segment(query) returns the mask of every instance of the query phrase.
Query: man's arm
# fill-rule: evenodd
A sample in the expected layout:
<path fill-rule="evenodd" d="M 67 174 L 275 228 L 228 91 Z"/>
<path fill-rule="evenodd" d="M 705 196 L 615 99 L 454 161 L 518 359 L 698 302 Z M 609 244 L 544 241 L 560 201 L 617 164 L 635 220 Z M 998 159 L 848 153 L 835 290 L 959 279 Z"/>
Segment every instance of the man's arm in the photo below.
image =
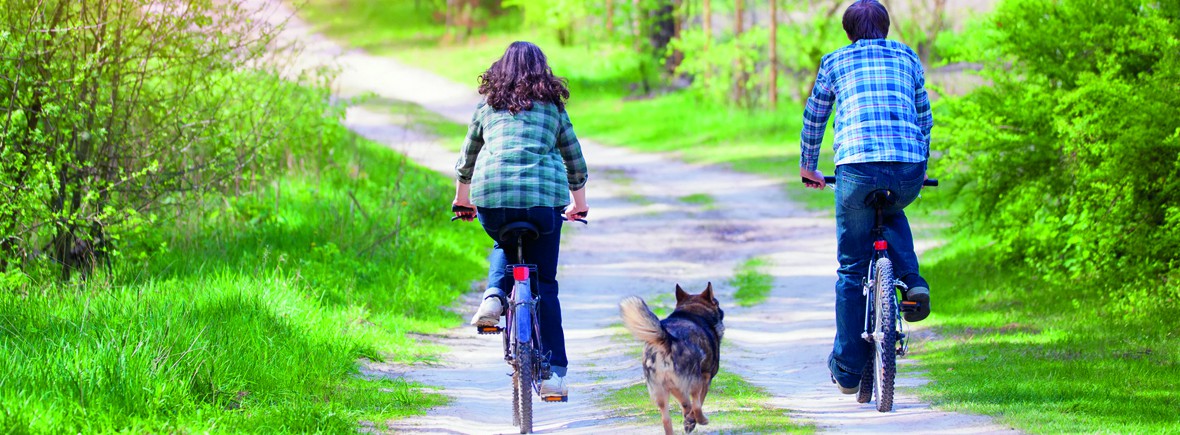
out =
<path fill-rule="evenodd" d="M 922 133 L 926 148 L 926 156 L 928 159 L 931 139 L 931 134 L 934 122 L 933 121 L 931 106 L 927 91 L 924 87 L 925 82 L 924 77 L 924 72 L 920 62 L 916 64 L 916 78 L 914 94 L 915 107 L 917 114 L 917 125 Z"/>
<path fill-rule="evenodd" d="M 821 63 L 812 92 L 807 101 L 803 117 L 803 126 L 801 135 L 800 170 L 815 171 L 818 165 L 818 161 L 823 139 L 834 101 L 835 95 L 831 88 L 830 78 Z"/>

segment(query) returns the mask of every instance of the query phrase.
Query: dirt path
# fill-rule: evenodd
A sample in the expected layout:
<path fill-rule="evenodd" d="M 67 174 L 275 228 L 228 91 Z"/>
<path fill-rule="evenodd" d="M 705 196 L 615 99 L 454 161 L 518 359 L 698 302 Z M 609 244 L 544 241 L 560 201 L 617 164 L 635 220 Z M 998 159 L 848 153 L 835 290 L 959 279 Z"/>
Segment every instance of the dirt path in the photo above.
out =
<path fill-rule="evenodd" d="M 829 381 L 824 361 L 831 345 L 834 318 L 832 289 L 836 278 L 834 222 L 826 213 L 807 212 L 783 196 L 783 180 L 743 174 L 715 167 L 686 164 L 661 156 L 603 146 L 584 138 L 583 149 L 592 170 L 588 189 L 592 223 L 565 230 L 559 276 L 570 362 L 570 403 L 536 405 L 536 433 L 653 433 L 659 430 L 613 417 L 597 403 L 606 392 L 640 382 L 639 358 L 624 355 L 638 343 L 612 339 L 607 327 L 618 324 L 617 302 L 631 293 L 648 299 L 671 292 L 676 282 L 695 290 L 712 280 L 726 306 L 727 331 L 723 367 L 768 390 L 775 404 L 824 431 L 875 433 L 982 433 L 1008 430 L 983 417 L 935 411 L 904 391 L 896 398 L 895 413 L 881 414 L 838 393 Z M 499 337 L 478 336 L 467 326 L 431 339 L 452 349 L 437 364 L 406 366 L 371 364 L 364 369 L 372 376 L 404 377 L 439 387 L 455 401 L 422 417 L 388 423 L 395 433 L 516 433 L 510 422 L 508 367 L 502 362 Z M 383 97 L 414 102 L 457 122 L 467 122 L 478 97 L 472 89 L 390 59 L 344 50 L 295 19 L 285 34 L 309 45 L 300 60 L 308 65 L 333 62 L 343 68 L 337 84 L 343 97 L 372 92 Z M 389 115 L 353 108 L 346 119 L 352 129 L 445 174 L 451 175 L 456 154 L 443 149 L 436 140 L 394 126 Z M 766 258 L 775 283 L 768 302 L 745 310 L 732 303 L 732 288 L 726 284 L 737 265 L 754 256 Z M 291 15 L 288 8 L 272 0 L 255 0 L 264 7 L 259 16 L 274 19 Z M 906 364 L 899 375 L 899 385 L 919 385 L 914 366 Z M 710 205 L 689 204 L 679 199 L 692 194 L 705 194 L 715 201 Z M 465 316 L 475 309 L 476 293 L 463 304 Z M 702 433 L 714 432 L 725 427 L 703 426 Z M 795 138 L 784 138 L 783 147 L 794 146 Z"/>

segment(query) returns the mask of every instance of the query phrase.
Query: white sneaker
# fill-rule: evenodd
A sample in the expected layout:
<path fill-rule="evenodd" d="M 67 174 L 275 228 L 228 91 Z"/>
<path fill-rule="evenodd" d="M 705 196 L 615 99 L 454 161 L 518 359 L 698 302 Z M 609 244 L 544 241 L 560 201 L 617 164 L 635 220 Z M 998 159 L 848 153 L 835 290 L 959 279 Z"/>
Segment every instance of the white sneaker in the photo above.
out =
<path fill-rule="evenodd" d="M 542 398 L 549 397 L 563 397 L 568 395 L 568 389 L 564 381 L 564 377 L 554 374 L 548 379 L 542 381 L 540 388 L 540 394 Z"/>
<path fill-rule="evenodd" d="M 495 326 L 498 322 L 504 310 L 499 297 L 488 297 L 483 300 L 479 308 L 472 318 L 470 324 L 474 326 Z"/>

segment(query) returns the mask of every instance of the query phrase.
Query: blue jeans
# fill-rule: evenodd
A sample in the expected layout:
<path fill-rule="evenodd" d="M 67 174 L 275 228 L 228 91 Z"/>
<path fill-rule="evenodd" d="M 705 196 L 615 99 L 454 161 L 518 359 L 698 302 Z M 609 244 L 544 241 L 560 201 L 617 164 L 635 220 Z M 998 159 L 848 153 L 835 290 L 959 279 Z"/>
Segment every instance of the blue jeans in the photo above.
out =
<path fill-rule="evenodd" d="M 488 289 L 484 297 L 512 287 L 513 279 L 505 273 L 506 265 L 518 263 L 516 240 L 497 241 L 500 228 L 512 222 L 524 221 L 533 224 L 540 233 L 536 240 L 524 240 L 524 256 L 527 264 L 537 264 L 537 275 L 531 278 L 536 282 L 540 298 L 538 317 L 542 345 L 545 351 L 551 352 L 550 363 L 554 374 L 565 377 L 568 363 L 567 359 L 556 276 L 562 223 L 561 214 L 562 208 L 546 207 L 535 207 L 526 209 L 504 208 L 478 208 L 478 217 L 485 231 L 496 243 L 489 257 Z"/>
<path fill-rule="evenodd" d="M 836 332 L 833 351 L 828 360 L 829 368 L 839 384 L 846 387 L 856 386 L 872 352 L 872 345 L 860 336 L 864 330 L 866 297 L 862 294 L 863 281 L 874 252 L 872 230 L 875 220 L 875 209 L 866 205 L 865 200 L 870 192 L 880 189 L 890 189 L 896 196 L 895 204 L 883 210 L 884 237 L 888 243 L 888 256 L 892 260 L 895 276 L 904 280 L 918 276 L 918 265 L 909 224 L 903 209 L 916 199 L 922 187 L 926 166 L 926 162 L 912 163 L 878 162 L 839 165 L 836 169 L 836 215 L 839 269 L 836 287 Z"/>

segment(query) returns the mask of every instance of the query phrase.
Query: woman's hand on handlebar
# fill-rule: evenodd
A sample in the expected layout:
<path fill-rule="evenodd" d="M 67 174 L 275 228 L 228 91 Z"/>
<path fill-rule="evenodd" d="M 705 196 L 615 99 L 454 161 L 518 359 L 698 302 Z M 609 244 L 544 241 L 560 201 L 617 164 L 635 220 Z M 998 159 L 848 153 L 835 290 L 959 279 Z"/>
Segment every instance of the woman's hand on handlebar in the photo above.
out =
<path fill-rule="evenodd" d="M 475 206 L 468 201 L 461 201 L 457 199 L 453 201 L 451 210 L 456 215 L 451 220 L 461 219 L 467 222 L 473 221 L 477 216 L 477 210 Z"/>
<path fill-rule="evenodd" d="M 811 170 L 800 168 L 800 175 L 802 178 L 806 187 L 821 190 L 826 186 L 824 175 L 818 170 Z"/>
<path fill-rule="evenodd" d="M 565 218 L 569 221 L 584 221 L 584 218 L 587 216 L 589 208 L 585 203 L 574 202 L 565 209 Z"/>

